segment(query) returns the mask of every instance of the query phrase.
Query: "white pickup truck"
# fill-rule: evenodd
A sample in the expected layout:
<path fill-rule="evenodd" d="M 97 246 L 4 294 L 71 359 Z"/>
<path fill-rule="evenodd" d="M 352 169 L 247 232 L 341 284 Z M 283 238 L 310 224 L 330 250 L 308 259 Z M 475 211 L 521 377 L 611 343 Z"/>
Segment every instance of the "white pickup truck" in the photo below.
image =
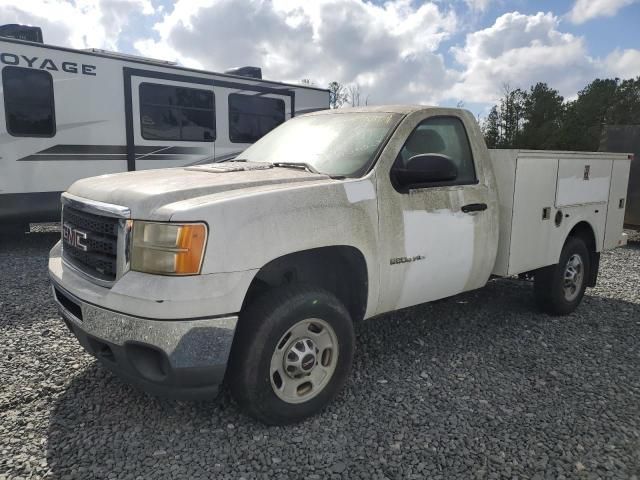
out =
<path fill-rule="evenodd" d="M 625 243 L 622 227 L 630 158 L 625 154 L 522 151 L 488 151 L 474 117 L 465 110 L 417 106 L 384 106 L 318 112 L 289 120 L 230 161 L 189 167 L 114 174 L 79 180 L 63 196 L 63 239 L 51 250 L 49 268 L 54 297 L 67 324 L 86 350 L 121 376 L 151 392 L 185 398 L 212 397 L 225 378 L 235 398 L 250 414 L 270 424 L 295 422 L 316 412 L 335 396 L 349 375 L 354 351 L 353 321 L 480 288 L 493 276 L 527 275 L 534 278 L 534 294 L 541 308 L 552 314 L 570 314 L 579 304 L 587 287 L 596 285 L 600 252 Z"/>

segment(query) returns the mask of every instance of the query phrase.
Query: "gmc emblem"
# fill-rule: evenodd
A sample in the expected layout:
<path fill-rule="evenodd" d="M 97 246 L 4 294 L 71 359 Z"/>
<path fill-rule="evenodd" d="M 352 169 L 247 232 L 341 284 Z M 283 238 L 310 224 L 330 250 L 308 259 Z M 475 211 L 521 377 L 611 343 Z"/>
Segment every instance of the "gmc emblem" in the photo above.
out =
<path fill-rule="evenodd" d="M 71 246 L 79 249 L 83 251 L 87 251 L 88 249 L 87 245 L 83 243 L 87 238 L 87 233 L 80 230 L 74 228 L 70 225 L 66 223 L 63 224 L 62 233 L 63 241 L 67 244 Z"/>

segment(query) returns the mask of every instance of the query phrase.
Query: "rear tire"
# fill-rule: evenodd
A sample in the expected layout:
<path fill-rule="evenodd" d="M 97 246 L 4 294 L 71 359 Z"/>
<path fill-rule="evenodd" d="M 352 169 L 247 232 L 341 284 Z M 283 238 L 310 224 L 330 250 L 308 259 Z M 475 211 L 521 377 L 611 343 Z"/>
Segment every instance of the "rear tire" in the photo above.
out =
<path fill-rule="evenodd" d="M 566 315 L 573 312 L 578 306 L 583 298 L 590 274 L 590 254 L 584 241 L 579 237 L 568 237 L 561 254 L 559 263 L 540 269 L 535 273 L 534 290 L 536 302 L 541 310 L 552 315 Z"/>
<path fill-rule="evenodd" d="M 318 412 L 332 400 L 343 386 L 351 369 L 354 347 L 354 333 L 350 315 L 342 303 L 332 293 L 310 286 L 292 285 L 267 292 L 242 312 L 232 350 L 227 379 L 233 398 L 254 418 L 271 425 L 283 425 L 297 422 Z"/>

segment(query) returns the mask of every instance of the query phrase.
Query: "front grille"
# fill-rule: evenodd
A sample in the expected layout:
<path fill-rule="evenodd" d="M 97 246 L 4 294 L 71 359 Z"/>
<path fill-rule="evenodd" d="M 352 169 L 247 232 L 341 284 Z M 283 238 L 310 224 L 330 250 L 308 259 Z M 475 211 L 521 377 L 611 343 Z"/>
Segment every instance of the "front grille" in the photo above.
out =
<path fill-rule="evenodd" d="M 66 204 L 63 210 L 63 258 L 72 265 L 89 275 L 104 281 L 115 281 L 117 272 L 117 249 L 119 225 L 118 219 L 81 211 Z"/>

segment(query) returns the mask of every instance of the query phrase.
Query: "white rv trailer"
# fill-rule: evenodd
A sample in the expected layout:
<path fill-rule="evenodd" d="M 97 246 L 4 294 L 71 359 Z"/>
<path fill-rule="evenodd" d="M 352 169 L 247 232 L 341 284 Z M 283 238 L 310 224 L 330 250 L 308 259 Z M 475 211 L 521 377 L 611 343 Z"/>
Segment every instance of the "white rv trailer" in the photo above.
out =
<path fill-rule="evenodd" d="M 180 166 L 240 151 L 279 124 L 297 114 L 329 108 L 329 91 L 311 86 L 288 84 L 243 76 L 209 72 L 181 67 L 173 63 L 97 50 L 77 50 L 10 38 L 0 38 L 1 96 L 0 111 L 0 230 L 7 230 L 10 224 L 23 226 L 31 222 L 59 220 L 60 193 L 78 179 L 117 172 Z M 254 76 L 259 69 L 247 68 Z"/>

